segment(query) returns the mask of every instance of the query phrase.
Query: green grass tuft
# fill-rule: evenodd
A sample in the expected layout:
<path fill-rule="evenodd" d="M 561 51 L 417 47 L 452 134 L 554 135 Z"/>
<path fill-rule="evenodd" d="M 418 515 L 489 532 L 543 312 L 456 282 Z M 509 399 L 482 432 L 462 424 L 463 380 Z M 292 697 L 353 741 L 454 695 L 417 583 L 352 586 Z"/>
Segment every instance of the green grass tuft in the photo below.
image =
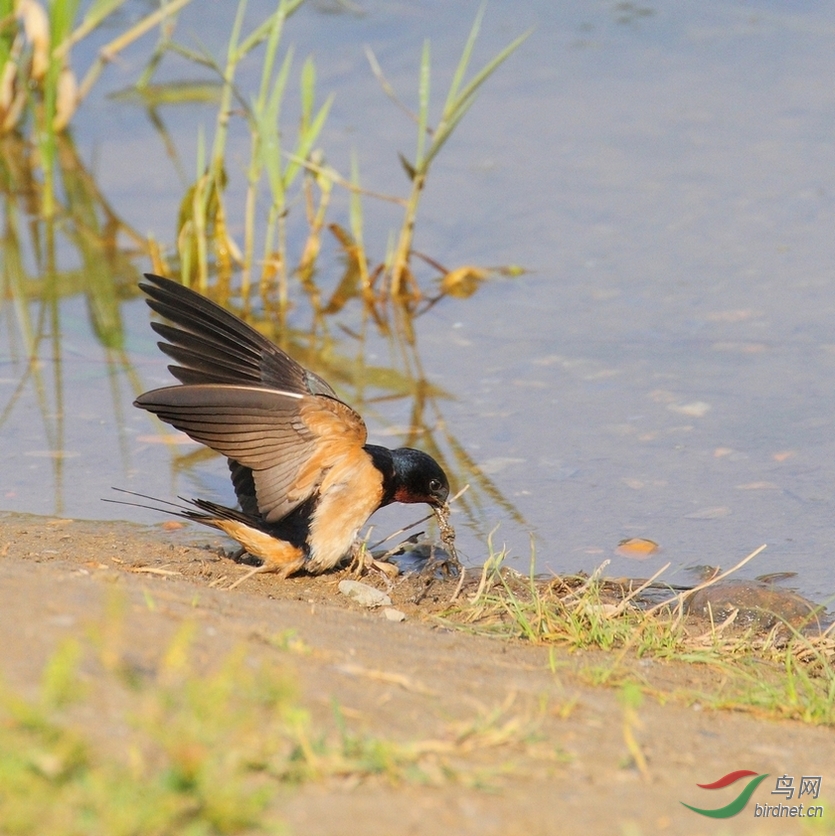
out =
<path fill-rule="evenodd" d="M 705 625 L 685 619 L 680 600 L 673 599 L 670 606 L 641 607 L 635 595 L 601 579 L 599 571 L 587 579 L 537 578 L 532 571 L 527 577 L 504 566 L 505 552 L 493 553 L 492 545 L 477 588 L 470 597 L 453 605 L 441 617 L 446 624 L 473 633 L 579 650 L 601 650 L 610 652 L 579 667 L 578 674 L 591 684 L 625 685 L 635 681 L 660 698 L 666 698 L 663 689 L 656 691 L 635 663 L 637 657 L 707 666 L 716 673 L 717 688 L 710 692 L 680 691 L 675 696 L 686 701 L 823 725 L 835 725 L 835 640 L 828 634 L 808 635 L 781 621 L 766 634 L 752 628 L 734 632 L 723 625 Z M 552 653 L 551 665 L 555 672 L 558 666 Z"/>

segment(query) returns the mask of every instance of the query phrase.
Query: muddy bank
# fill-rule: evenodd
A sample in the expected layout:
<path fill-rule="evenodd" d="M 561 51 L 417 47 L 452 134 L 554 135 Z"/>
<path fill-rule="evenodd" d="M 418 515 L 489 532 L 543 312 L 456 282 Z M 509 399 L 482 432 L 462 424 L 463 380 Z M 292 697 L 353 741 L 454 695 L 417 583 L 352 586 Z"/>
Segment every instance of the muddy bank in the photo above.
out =
<path fill-rule="evenodd" d="M 685 809 L 680 802 L 716 808 L 738 796 L 738 785 L 709 793 L 696 787 L 740 768 L 777 776 L 823 775 L 820 803 L 825 807 L 835 779 L 835 737 L 829 729 L 706 708 L 693 694 L 721 691 L 723 674 L 706 666 L 626 658 L 616 681 L 631 677 L 644 684 L 644 698 L 631 715 L 622 700 L 622 689 L 589 687 L 590 672 L 611 667 L 612 653 L 565 651 L 476 637 L 443 627 L 431 619 L 431 600 L 420 605 L 392 596 L 407 620 L 392 622 L 379 611 L 362 610 L 335 590 L 344 574 L 281 581 L 258 575 L 230 593 L 216 587 L 243 571 L 213 550 L 227 543 L 204 532 L 2 515 L 0 519 L 0 637 L 3 679 L 14 690 L 34 700 L 45 662 L 63 640 L 72 635 L 85 644 L 116 593 L 125 599 L 124 652 L 138 670 L 152 670 L 183 623 L 195 623 L 194 650 L 206 670 L 238 646 L 248 657 L 285 669 L 303 706 L 324 724 L 331 721 L 335 702 L 353 730 L 396 741 L 448 743 L 437 763 L 448 765 L 457 777 L 420 783 L 341 779 L 275 789 L 274 810 L 295 833 L 354 834 L 359 820 L 365 834 L 505 833 L 813 833 L 799 819 L 776 822 L 754 818 L 754 804 L 780 801 L 769 777 L 742 812 L 720 824 Z M 88 697 L 68 718 L 118 758 L 130 733 L 116 693 L 87 665 Z M 480 717 L 495 734 L 468 748 L 454 734 Z M 643 766 L 634 759 L 635 744 L 643 757 Z"/>

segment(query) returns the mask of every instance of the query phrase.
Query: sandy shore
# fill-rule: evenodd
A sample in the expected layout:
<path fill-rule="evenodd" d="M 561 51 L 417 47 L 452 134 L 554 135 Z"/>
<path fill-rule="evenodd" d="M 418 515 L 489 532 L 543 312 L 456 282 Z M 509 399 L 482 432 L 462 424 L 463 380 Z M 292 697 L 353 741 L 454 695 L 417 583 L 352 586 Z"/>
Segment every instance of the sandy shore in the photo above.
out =
<path fill-rule="evenodd" d="M 694 692 L 716 692 L 722 675 L 702 665 L 624 659 L 622 676 L 633 676 L 644 684 L 644 699 L 632 714 L 624 707 L 621 687 L 590 687 L 588 671 L 611 666 L 611 655 L 598 652 L 573 653 L 518 642 L 480 638 L 438 624 L 429 601 L 416 606 L 396 586 L 391 592 L 394 606 L 407 614 L 404 622 L 389 621 L 379 610 L 364 610 L 338 593 L 337 584 L 346 574 L 281 581 L 267 575 L 254 577 L 231 592 L 210 585 L 225 576 L 228 584 L 244 570 L 213 551 L 226 541 L 198 529 L 168 530 L 117 523 L 94 523 L 0 514 L 0 656 L 4 681 L 16 692 L 35 700 L 45 662 L 68 635 L 85 644 L 116 593 L 125 601 L 124 649 L 138 665 L 153 668 L 183 623 L 195 624 L 194 654 L 207 669 L 238 646 L 249 658 L 285 669 L 307 711 L 327 724 L 336 703 L 352 728 L 393 742 L 448 741 L 450 762 L 459 776 L 488 775 L 484 780 L 406 782 L 331 780 L 276 790 L 274 803 L 292 833 L 321 834 L 564 834 L 783 834 L 829 832 L 798 818 L 775 821 L 754 816 L 756 805 L 785 802 L 785 797 L 771 794 L 776 776 L 822 775 L 820 803 L 833 826 L 826 798 L 835 797 L 835 736 L 831 729 L 707 709 L 691 697 Z M 117 699 L 104 684 L 91 688 L 84 709 L 70 715 L 104 749 L 119 757 L 126 729 Z M 719 821 L 688 811 L 680 802 L 713 809 L 733 801 L 743 784 L 712 791 L 697 788 L 741 768 L 769 774 L 745 808 L 735 817 Z M 469 746 L 449 741 L 479 718 L 492 732 Z M 646 767 L 639 769 L 629 745 L 638 746 Z M 82 667 L 85 676 L 96 686 L 96 668 Z"/>

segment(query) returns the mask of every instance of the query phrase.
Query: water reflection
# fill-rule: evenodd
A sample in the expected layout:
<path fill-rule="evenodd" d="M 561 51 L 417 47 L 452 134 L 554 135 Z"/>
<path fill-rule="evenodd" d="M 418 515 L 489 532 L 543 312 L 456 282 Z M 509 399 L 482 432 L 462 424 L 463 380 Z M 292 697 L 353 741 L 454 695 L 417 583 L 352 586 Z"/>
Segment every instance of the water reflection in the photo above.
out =
<path fill-rule="evenodd" d="M 81 390 L 95 413 L 111 412 L 116 456 L 110 456 L 109 481 L 125 481 L 144 469 L 142 459 L 168 457 L 171 473 L 197 485 L 203 478 L 198 471 L 218 456 L 205 448 L 184 449 L 168 426 L 158 422 L 156 434 L 133 430 L 132 398 L 153 386 L 131 357 L 122 310 L 123 301 L 137 297 L 137 256 L 148 252 L 145 240 L 118 217 L 98 188 L 93 176 L 81 163 L 69 135 L 59 140 L 60 211 L 53 221 L 37 217 L 38 191 L 27 144 L 14 137 L 5 137 L 2 167 L 5 228 L 2 272 L 2 355 L 7 357 L 5 383 L 9 390 L 0 407 L 0 429 L 8 439 L 10 425 L 28 425 L 22 448 L 13 455 L 46 460 L 51 463 L 51 490 L 42 482 L 37 489 L 40 512 L 94 515 L 89 502 L 68 501 L 67 461 L 85 455 L 91 433 L 67 428 L 67 417 L 78 418 L 77 408 L 68 404 L 68 389 Z M 407 446 L 421 447 L 434 456 L 458 485 L 472 483 L 459 505 L 473 529 L 483 534 L 481 515 L 487 497 L 519 520 L 523 518 L 487 475 L 480 471 L 444 419 L 444 406 L 454 395 L 429 381 L 421 360 L 418 336 L 414 325 L 417 303 L 383 306 L 363 296 L 355 259 L 347 258 L 343 275 L 332 290 L 320 287 L 312 271 L 301 285 L 295 302 L 310 306 L 309 327 L 281 327 L 272 312 L 253 308 L 223 282 L 207 294 L 246 320 L 302 363 L 330 381 L 344 398 L 372 422 L 381 426 L 392 412 L 409 417 L 403 425 L 387 429 Z M 79 379 L 76 362 L 79 322 L 66 323 L 66 301 L 84 299 L 87 329 L 100 350 L 100 370 L 91 381 Z M 385 341 L 390 363 L 377 365 L 366 361 L 368 336 Z M 334 328 L 334 317 L 351 304 L 360 307 L 359 329 Z M 7 483 L 7 500 L 14 500 L 19 487 Z M 37 415 L 41 430 L 35 434 L 31 420 Z M 25 420 L 15 410 L 28 410 Z M 68 379 L 67 364 L 74 366 Z"/>
<path fill-rule="evenodd" d="M 117 215 L 78 156 L 71 138 L 66 134 L 56 137 L 61 191 L 55 216 L 45 219 L 40 212 L 41 186 L 39 163 L 30 143 L 14 133 L 0 137 L 0 191 L 4 221 L 0 274 L 0 315 L 3 319 L 1 356 L 6 356 L 4 381 L 10 392 L 0 403 L 0 427 L 8 436 L 8 427 L 24 400 L 35 401 L 42 429 L 42 445 L 27 454 L 51 460 L 55 513 L 64 513 L 65 460 L 77 455 L 66 446 L 80 441 L 66 434 L 66 403 L 65 344 L 63 335 L 62 301 L 80 295 L 86 300 L 89 326 L 103 351 L 110 386 L 111 408 L 117 417 L 123 414 L 124 405 L 117 379 L 123 375 L 138 393 L 140 385 L 125 351 L 120 299 L 139 275 L 131 260 L 143 249 L 143 239 Z M 126 461 L 126 440 L 120 432 L 119 445 Z"/>

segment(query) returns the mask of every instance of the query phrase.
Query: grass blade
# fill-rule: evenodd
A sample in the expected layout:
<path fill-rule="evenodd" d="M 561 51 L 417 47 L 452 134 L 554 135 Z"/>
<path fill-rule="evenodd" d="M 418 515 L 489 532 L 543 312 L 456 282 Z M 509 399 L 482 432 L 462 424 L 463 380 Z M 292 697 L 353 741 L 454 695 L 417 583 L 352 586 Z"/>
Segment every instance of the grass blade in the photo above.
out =
<path fill-rule="evenodd" d="M 474 45 L 480 30 L 481 24 L 485 9 L 485 5 L 483 2 L 478 11 L 451 83 L 444 107 L 444 112 L 449 112 L 456 97 L 469 63 Z"/>
<path fill-rule="evenodd" d="M 430 64 L 431 60 L 429 39 L 424 41 L 421 61 L 419 81 L 418 137 L 415 164 L 415 170 L 420 171 L 425 168 L 424 159 L 424 152 L 427 128 L 430 92 Z"/>

